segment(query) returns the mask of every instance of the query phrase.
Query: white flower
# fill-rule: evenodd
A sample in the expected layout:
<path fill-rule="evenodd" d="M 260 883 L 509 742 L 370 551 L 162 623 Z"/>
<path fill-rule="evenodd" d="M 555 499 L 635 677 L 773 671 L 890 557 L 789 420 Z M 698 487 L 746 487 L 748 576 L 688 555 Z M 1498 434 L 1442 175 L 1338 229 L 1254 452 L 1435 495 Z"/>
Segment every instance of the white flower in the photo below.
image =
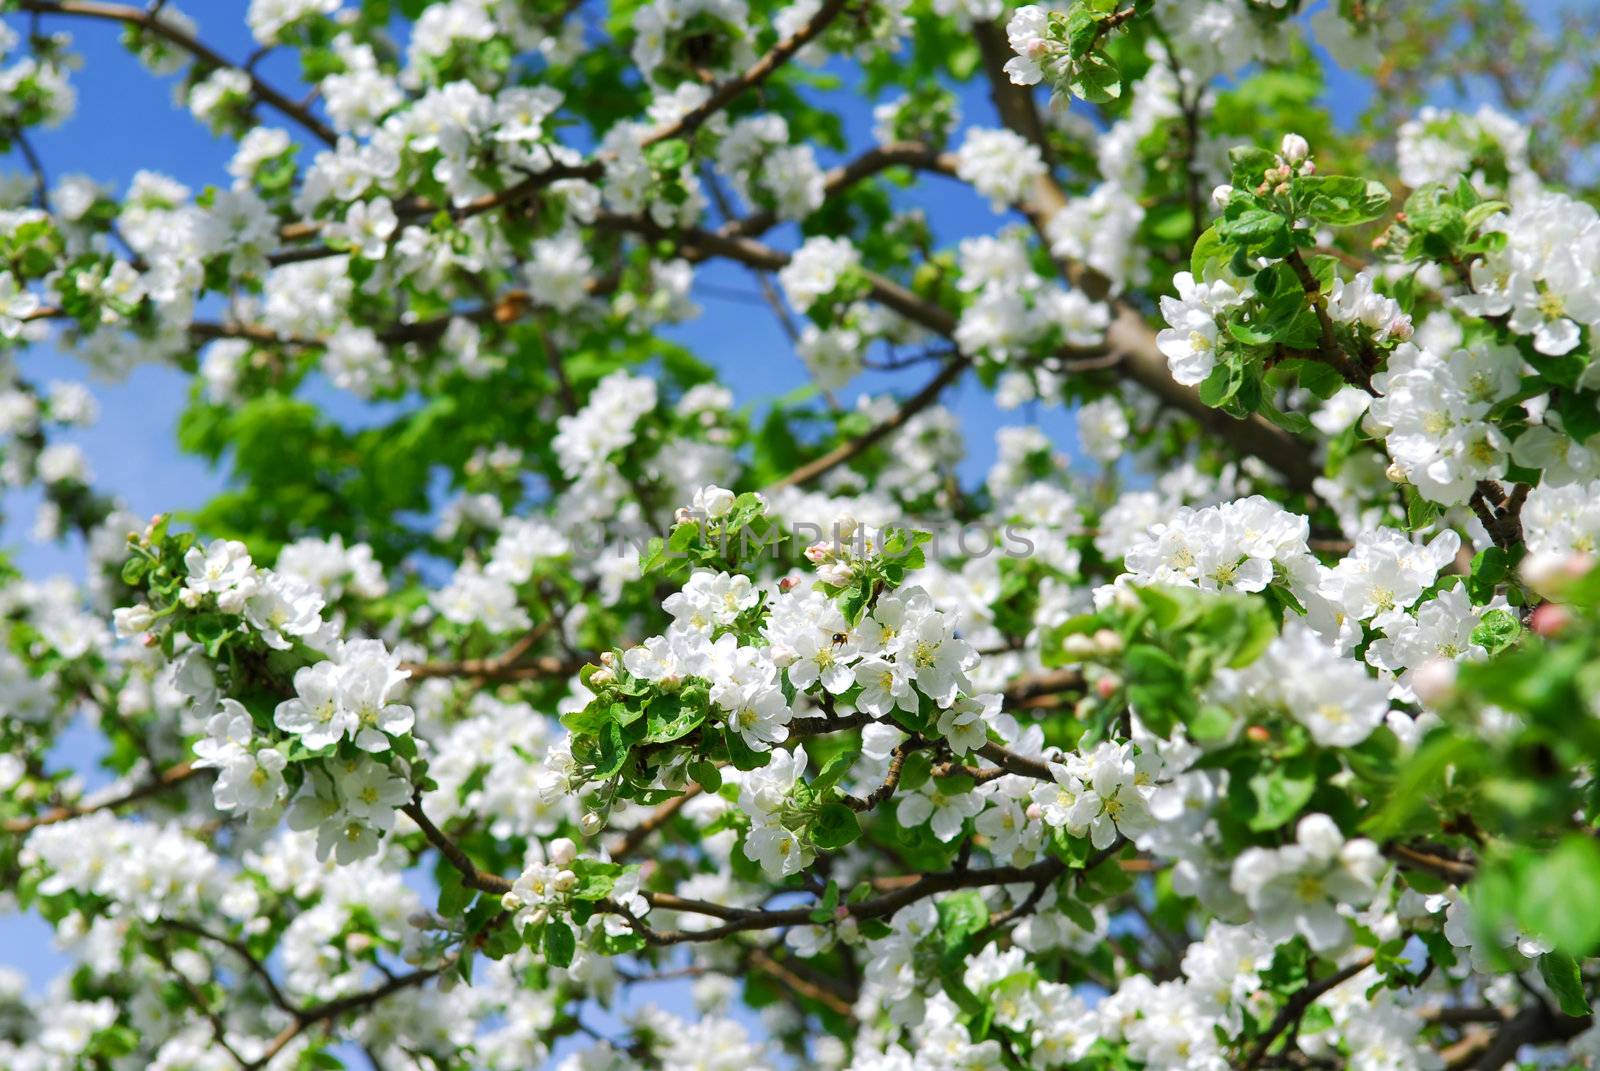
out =
<path fill-rule="evenodd" d="M 298 669 L 294 678 L 296 697 L 279 703 L 274 714 L 274 722 L 280 729 L 300 736 L 305 746 L 314 751 L 333 745 L 355 728 L 355 716 L 338 702 L 340 682 L 337 667 L 330 661 Z"/>
<path fill-rule="evenodd" d="M 885 716 L 896 708 L 913 714 L 918 708 L 918 696 L 912 685 L 910 672 L 905 664 L 874 656 L 862 660 L 853 667 L 854 680 L 862 689 L 855 703 L 859 709 L 876 716 Z"/>
<path fill-rule="evenodd" d="M 984 798 L 975 792 L 965 791 L 948 794 L 941 788 L 938 779 L 930 779 L 916 791 L 902 796 L 896 808 L 896 819 L 901 826 L 911 829 L 928 822 L 933 833 L 940 841 L 949 842 L 962 832 L 966 819 L 976 817 L 984 808 Z"/>
<path fill-rule="evenodd" d="M 1364 839 L 1346 841 L 1330 817 L 1313 813 L 1301 819 L 1297 827 L 1295 843 L 1278 849 L 1248 848 L 1233 862 L 1231 887 L 1244 897 L 1252 912 L 1252 919 L 1268 939 L 1284 942 L 1297 934 L 1304 935 L 1314 950 L 1324 952 L 1338 948 L 1349 939 L 1345 911 L 1361 907 L 1370 900 L 1384 865 L 1376 844 Z"/>
<path fill-rule="evenodd" d="M 292 641 L 285 637 L 308 637 L 319 631 L 323 625 L 321 614 L 324 604 L 323 594 L 300 581 L 273 573 L 264 573 L 263 580 L 245 602 L 244 612 L 247 620 L 269 646 L 281 650 L 291 649 Z"/>
<path fill-rule="evenodd" d="M 713 520 L 718 520 L 730 513 L 734 505 L 736 496 L 732 490 L 714 486 L 706 486 L 696 490 L 690 507 L 692 511 Z"/>
<path fill-rule="evenodd" d="M 21 333 L 24 321 L 28 320 L 40 308 L 41 302 L 37 295 L 20 284 L 10 271 L 0 271 L 0 337 L 15 339 Z"/>
<path fill-rule="evenodd" d="M 801 312 L 806 312 L 820 299 L 834 290 L 845 273 L 859 266 L 860 254 L 848 239 L 819 236 L 807 239 L 793 255 L 788 264 L 778 272 L 779 281 L 791 305 Z"/>
<path fill-rule="evenodd" d="M 1046 170 L 1038 148 L 1011 130 L 970 127 L 956 155 L 956 171 L 959 178 L 972 184 L 980 195 L 988 198 L 993 209 L 998 212 L 1023 200 L 1034 181 L 1045 176 Z"/>
<path fill-rule="evenodd" d="M 1163 296 L 1160 301 L 1161 312 L 1169 327 L 1157 333 L 1157 346 L 1167 358 L 1174 380 L 1192 387 L 1204 381 L 1215 367 L 1215 353 L 1219 337 L 1218 314 L 1244 301 L 1238 290 L 1221 280 L 1209 284 L 1197 282 L 1189 272 L 1180 272 L 1173 279 L 1178 291 L 1178 298 Z"/>

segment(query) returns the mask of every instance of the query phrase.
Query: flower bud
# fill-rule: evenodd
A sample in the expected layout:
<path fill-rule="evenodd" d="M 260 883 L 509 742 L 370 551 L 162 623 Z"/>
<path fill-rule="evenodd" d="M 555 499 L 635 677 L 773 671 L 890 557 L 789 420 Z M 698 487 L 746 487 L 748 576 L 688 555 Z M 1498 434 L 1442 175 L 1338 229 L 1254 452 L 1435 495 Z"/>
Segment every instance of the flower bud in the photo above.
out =
<path fill-rule="evenodd" d="M 1411 679 L 1411 688 L 1421 702 L 1428 706 L 1437 706 L 1449 700 L 1455 693 L 1458 665 L 1454 660 L 1441 657 L 1433 657 L 1424 662 L 1413 671 Z"/>
<path fill-rule="evenodd" d="M 523 902 L 520 897 L 515 892 L 509 891 L 502 896 L 501 901 L 502 908 L 507 911 L 514 912 L 518 910 L 523 906 Z"/>
<path fill-rule="evenodd" d="M 786 593 L 794 589 L 799 583 L 798 579 L 794 577 L 786 576 L 779 581 L 779 588 L 780 592 Z"/>
<path fill-rule="evenodd" d="M 827 542 L 819 541 L 808 546 L 804 551 L 804 555 L 812 564 L 820 564 L 828 559 L 831 554 L 831 546 Z"/>
<path fill-rule="evenodd" d="M 1036 822 L 1042 819 L 1043 813 L 1041 806 L 1036 803 L 1030 803 L 1025 812 L 1026 818 L 1031 822 Z"/>
<path fill-rule="evenodd" d="M 1219 209 L 1225 209 L 1230 202 L 1235 192 L 1233 185 L 1224 183 L 1215 187 L 1211 195 L 1212 202 Z"/>
<path fill-rule="evenodd" d="M 1280 147 L 1280 155 L 1291 164 L 1298 164 L 1302 162 L 1308 157 L 1310 150 L 1309 144 L 1305 138 L 1297 134 L 1291 133 L 1283 137 Z"/>
<path fill-rule="evenodd" d="M 736 497 L 731 490 L 713 486 L 704 488 L 696 494 L 696 503 L 709 519 L 719 519 L 732 511 Z"/>
<path fill-rule="evenodd" d="M 1100 698 L 1109 700 L 1120 689 L 1122 682 L 1116 675 L 1108 674 L 1097 679 L 1094 684 L 1095 692 Z"/>
<path fill-rule="evenodd" d="M 1389 464 L 1385 471 L 1385 477 L 1390 482 L 1399 485 L 1406 485 L 1409 481 L 1403 466 L 1397 462 Z"/>
<path fill-rule="evenodd" d="M 593 812 L 586 812 L 580 820 L 580 827 L 585 836 L 592 836 L 600 832 L 605 826 L 605 818 L 600 814 Z"/>
<path fill-rule="evenodd" d="M 1247 727 L 1245 731 L 1245 736 L 1253 742 L 1260 744 L 1265 744 L 1271 740 L 1271 733 L 1265 726 L 1254 724 Z"/>
<path fill-rule="evenodd" d="M 844 587 L 850 584 L 853 577 L 853 570 L 848 564 L 841 562 L 833 562 L 819 566 L 818 571 L 818 577 L 825 583 L 837 587 Z"/>
<path fill-rule="evenodd" d="M 558 892 L 569 892 L 577 883 L 578 879 L 576 874 L 570 870 L 560 870 L 552 881 L 552 887 Z"/>
<path fill-rule="evenodd" d="M 1097 652 L 1103 655 L 1114 655 L 1122 652 L 1125 643 L 1119 633 L 1107 628 L 1103 628 L 1096 631 L 1092 637 L 1094 646 Z"/>
<path fill-rule="evenodd" d="M 199 605 L 203 597 L 199 591 L 193 588 L 185 587 L 179 591 L 179 600 L 186 608 L 193 609 Z"/>
<path fill-rule="evenodd" d="M 1546 602 L 1534 610 L 1529 620 L 1529 626 L 1536 634 L 1548 638 L 1556 636 L 1567 628 L 1572 620 L 1572 615 L 1567 608 L 1558 604 Z"/>
<path fill-rule="evenodd" d="M 1091 658 L 1096 652 L 1096 644 L 1091 636 L 1081 633 L 1075 633 L 1066 637 L 1062 643 L 1062 651 L 1069 656 L 1076 658 Z"/>
<path fill-rule="evenodd" d="M 576 859 L 578 852 L 575 844 L 570 838 L 562 837 L 550 842 L 548 846 L 549 862 L 556 866 L 567 867 Z"/>
<path fill-rule="evenodd" d="M 156 621 L 155 613 L 151 607 L 143 602 L 131 607 L 125 607 L 114 610 L 113 615 L 116 630 L 119 635 L 130 636 L 146 631 Z"/>

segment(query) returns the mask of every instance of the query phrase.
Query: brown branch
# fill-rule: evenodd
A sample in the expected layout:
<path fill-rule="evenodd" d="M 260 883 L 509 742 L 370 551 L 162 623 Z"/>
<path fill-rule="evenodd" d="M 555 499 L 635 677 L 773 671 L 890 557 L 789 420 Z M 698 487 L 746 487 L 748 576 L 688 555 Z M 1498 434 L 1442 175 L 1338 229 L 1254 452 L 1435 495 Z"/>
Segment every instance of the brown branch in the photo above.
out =
<path fill-rule="evenodd" d="M 407 662 L 401 664 L 401 671 L 409 672 L 413 681 L 443 677 L 463 677 L 486 681 L 517 681 L 570 676 L 578 671 L 583 663 L 552 656 L 541 656 L 527 662 L 521 661 L 530 649 L 550 632 L 557 619 L 553 615 L 535 624 L 505 650 L 493 656 L 436 662 Z"/>
<path fill-rule="evenodd" d="M 1084 687 L 1084 679 L 1081 671 L 1075 668 L 1050 671 L 1020 677 L 1005 688 L 1003 692 L 1004 701 L 1009 705 L 1020 705 L 1034 699 L 1076 691 Z"/>
<path fill-rule="evenodd" d="M 1040 880 L 1051 881 L 1067 871 L 1066 863 L 1052 857 L 1026 867 L 1000 866 L 984 869 L 958 869 L 913 876 L 902 886 L 884 894 L 840 907 L 851 917 L 863 920 L 888 916 L 907 905 L 938 893 L 995 885 L 1030 884 Z M 651 906 L 725 919 L 723 925 L 697 931 L 656 931 L 610 900 L 601 905 L 603 909 L 621 915 L 650 945 L 661 946 L 717 940 L 738 933 L 809 924 L 812 907 L 767 910 L 734 908 L 657 893 L 643 894 Z M 1093 869 L 1121 847 L 1119 843 L 1089 859 L 1082 870 Z"/>
<path fill-rule="evenodd" d="M 900 781 L 905 761 L 910 752 L 921 745 L 913 739 L 903 742 L 895 748 L 884 780 L 880 785 L 865 797 L 843 796 L 843 802 L 854 811 L 861 812 L 869 811 L 893 795 Z"/>
<path fill-rule="evenodd" d="M 1367 969 L 1373 962 L 1371 957 L 1367 956 L 1321 979 L 1309 982 L 1288 999 L 1241 1065 L 1242 1071 L 1250 1071 L 1259 1066 L 1273 1043 L 1293 1024 L 1298 1023 L 1313 1003 L 1325 993 Z"/>
<path fill-rule="evenodd" d="M 1396 842 L 1390 842 L 1384 846 L 1383 852 L 1403 865 L 1430 873 L 1444 880 L 1459 884 L 1469 880 L 1476 874 L 1476 866 L 1472 863 L 1449 858 L 1428 850 Z"/>
<path fill-rule="evenodd" d="M 1320 282 L 1311 271 L 1300 251 L 1296 248 L 1284 259 L 1297 278 L 1318 321 L 1320 338 L 1318 354 L 1323 361 L 1335 369 L 1349 383 L 1361 388 L 1371 395 L 1377 396 L 1377 392 L 1371 383 L 1370 374 L 1356 361 L 1351 359 L 1337 343 Z"/>
<path fill-rule="evenodd" d="M 756 948 L 749 953 L 748 962 L 755 969 L 772 977 L 798 995 L 820 1004 L 841 1017 L 850 1020 L 855 1019 L 852 1006 L 837 994 L 810 980 L 805 978 L 774 958 L 764 949 Z"/>
<path fill-rule="evenodd" d="M 873 427 L 824 454 L 798 467 L 763 489 L 768 493 L 790 486 L 800 486 L 851 460 L 902 427 L 914 416 L 934 403 L 946 388 L 960 378 L 969 365 L 967 359 L 959 355 L 950 359 L 936 376 L 914 395 L 899 406 L 893 414 Z"/>
<path fill-rule="evenodd" d="M 89 0 L 19 0 L 20 10 L 41 14 L 67 15 L 118 22 L 138 27 L 163 38 L 202 62 L 213 67 L 239 70 L 249 78 L 253 94 L 299 124 L 319 140 L 331 147 L 337 143 L 337 134 L 313 113 L 261 79 L 250 68 L 235 64 L 173 23 L 160 17 L 158 12 L 127 5 Z"/>
<path fill-rule="evenodd" d="M 790 36 L 782 40 L 741 74 L 717 86 L 701 104 L 691 109 L 677 120 L 653 131 L 643 142 L 647 146 L 674 138 L 690 136 L 711 117 L 745 92 L 761 85 L 806 45 L 822 33 L 845 9 L 848 0 L 825 0 L 812 17 Z"/>
<path fill-rule="evenodd" d="M 450 965 L 448 961 L 441 966 L 421 969 L 393 977 L 376 987 L 303 1009 L 295 1021 L 286 1027 L 268 1043 L 256 1060 L 244 1065 L 247 1071 L 258 1071 L 268 1065 L 291 1042 L 310 1027 L 347 1013 L 363 1009 L 401 991 L 424 983 L 442 973 Z"/>
<path fill-rule="evenodd" d="M 1148 390 L 1163 406 L 1183 413 L 1237 452 L 1258 458 L 1277 471 L 1294 491 L 1309 492 L 1322 471 L 1304 442 L 1256 414 L 1241 421 L 1203 403 L 1197 391 L 1173 380 L 1166 359 L 1155 344 L 1155 333 L 1140 312 L 1125 300 L 1111 298 L 1111 282 L 1084 264 L 1057 259 L 1063 278 L 1093 299 L 1110 301 L 1113 315 L 1106 336 L 1106 353 L 1121 355 L 1113 367 L 1117 375 Z M 997 25 L 980 22 L 973 26 L 996 108 L 1006 126 L 1045 149 L 1040 132 L 1029 115 L 1036 110 L 1030 90 L 1013 84 L 1003 70 L 1012 53 Z M 1020 207 L 1047 247 L 1050 221 L 1068 206 L 1062 188 L 1047 174 L 1036 179 L 1029 197 Z"/>
<path fill-rule="evenodd" d="M 400 809 L 417 824 L 427 839 L 460 874 L 464 885 L 475 890 L 500 895 L 512 890 L 514 882 L 497 874 L 479 870 L 463 850 L 430 820 L 420 806 L 420 799 L 415 799 Z"/>
<path fill-rule="evenodd" d="M 976 753 L 989 760 L 1009 773 L 1053 783 L 1055 779 L 1047 762 L 1031 759 L 991 742 L 983 745 Z"/>
<path fill-rule="evenodd" d="M 150 780 L 116 796 L 98 801 L 61 806 L 34 816 L 6 820 L 1 828 L 8 834 L 24 834 L 39 827 L 55 824 L 100 811 L 115 809 L 158 795 L 201 773 L 204 767 L 195 767 L 189 762 L 182 762 L 158 773 Z"/>
<path fill-rule="evenodd" d="M 691 783 L 682 794 L 659 804 L 652 814 L 622 834 L 611 846 L 609 853 L 614 860 L 623 858 L 633 853 L 654 833 L 671 821 L 687 802 L 701 792 L 701 785 Z"/>
<path fill-rule="evenodd" d="M 741 74 L 718 86 L 704 102 L 675 121 L 650 133 L 642 142 L 645 147 L 673 138 L 690 135 L 710 117 L 745 92 L 762 84 L 817 35 L 844 10 L 847 0 L 827 0 L 812 18 L 789 38 L 784 39 Z M 577 178 L 593 181 L 603 177 L 606 159 L 602 156 L 573 165 L 556 164 L 505 189 L 447 209 L 451 217 L 458 220 L 521 203 L 560 179 Z M 280 241 L 294 241 L 313 237 L 322 231 L 323 222 L 312 220 L 286 225 L 279 230 Z M 403 219 L 428 217 L 441 209 L 425 199 L 409 199 L 395 206 L 396 215 Z M 275 264 L 295 259 L 316 259 L 333 251 L 319 247 L 312 249 L 286 251 L 269 258 Z M 89 0 L 59 0 L 63 3 L 85 3 Z M 52 0 L 27 0 L 31 3 L 48 3 Z"/>
<path fill-rule="evenodd" d="M 1592 1016 L 1572 1017 L 1553 1010 L 1541 1002 L 1535 1002 L 1501 1026 L 1474 1065 L 1475 1071 L 1496 1071 L 1514 1060 L 1523 1046 L 1544 1044 L 1568 1040 L 1587 1030 L 1593 1023 Z"/>
<path fill-rule="evenodd" d="M 173 964 L 163 944 L 158 941 L 152 942 L 151 953 L 177 981 L 195 1007 L 210 1026 L 215 1042 L 241 1067 L 248 1066 L 247 1061 L 228 1041 L 226 1024 L 212 1007 L 208 998 L 184 973 Z"/>
<path fill-rule="evenodd" d="M 250 971 L 261 982 L 273 1004 L 283 1010 L 298 1016 L 301 1012 L 284 994 L 266 967 L 251 951 L 245 943 L 225 935 L 215 933 L 200 925 L 180 919 L 162 918 L 157 920 L 158 925 L 183 932 L 218 944 L 233 952 L 245 962 Z"/>

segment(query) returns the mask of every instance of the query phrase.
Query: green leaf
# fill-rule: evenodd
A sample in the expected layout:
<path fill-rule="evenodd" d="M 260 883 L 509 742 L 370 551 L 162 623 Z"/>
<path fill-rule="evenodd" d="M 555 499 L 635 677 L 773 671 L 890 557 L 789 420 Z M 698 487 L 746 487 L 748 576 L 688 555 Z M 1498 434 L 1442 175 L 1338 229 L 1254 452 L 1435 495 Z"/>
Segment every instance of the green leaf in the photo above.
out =
<path fill-rule="evenodd" d="M 545 959 L 553 966 L 565 968 L 571 965 L 576 949 L 576 938 L 571 928 L 563 920 L 552 918 L 545 925 L 543 944 Z"/>
<path fill-rule="evenodd" d="M 453 867 L 447 867 L 439 881 L 438 914 L 447 919 L 463 916 L 477 893 L 467 888 L 463 885 L 460 873 Z"/>
<path fill-rule="evenodd" d="M 835 801 L 823 805 L 810 827 L 810 838 L 817 847 L 826 850 L 836 850 L 844 847 L 858 838 L 861 832 L 859 821 L 855 812 L 845 804 Z"/>
<path fill-rule="evenodd" d="M 1248 207 L 1234 219 L 1225 219 L 1220 225 L 1220 234 L 1228 240 L 1246 245 L 1260 245 L 1285 236 L 1288 230 L 1288 222 L 1282 215 L 1258 207 Z"/>
<path fill-rule="evenodd" d="M 1253 146 L 1239 146 L 1228 151 L 1231 168 L 1231 183 L 1239 190 L 1252 189 L 1260 184 L 1266 171 L 1276 165 L 1276 155 L 1268 150 Z"/>
<path fill-rule="evenodd" d="M 1157 647 L 1145 643 L 1128 649 L 1125 658 L 1128 700 L 1152 731 L 1161 737 L 1168 734 L 1182 712 L 1191 705 L 1183 669 L 1173 657 Z"/>
<path fill-rule="evenodd" d="M 703 760 L 697 760 L 690 763 L 688 767 L 689 776 L 707 793 L 715 793 L 720 789 L 723 783 L 723 779 L 718 769 L 714 763 Z"/>
<path fill-rule="evenodd" d="M 1579 964 L 1571 955 L 1557 951 L 1542 955 L 1538 963 L 1540 974 L 1555 997 L 1562 1012 L 1567 1016 L 1580 1017 L 1590 1015 L 1591 1008 L 1585 993 Z"/>
<path fill-rule="evenodd" d="M 616 881 L 628 869 L 621 864 L 589 859 L 578 859 L 573 866 L 573 871 L 578 880 L 569 893 L 576 900 L 593 901 L 603 899 L 611 893 Z"/>
<path fill-rule="evenodd" d="M 1414 485 L 1407 484 L 1404 488 L 1404 495 L 1407 511 L 1407 529 L 1414 531 L 1426 528 L 1434 523 L 1443 511 L 1439 504 L 1424 498 Z"/>
<path fill-rule="evenodd" d="M 1600 845 L 1587 835 L 1573 834 L 1563 839 L 1554 851 L 1541 855 L 1525 871 L 1516 910 L 1519 921 L 1526 932 L 1550 942 L 1559 951 L 1578 957 L 1588 956 L 1600 946 L 1600 913 L 1594 909 L 1600 902 Z"/>
<path fill-rule="evenodd" d="M 641 742 L 653 744 L 666 743 L 678 740 L 692 732 L 704 722 L 708 714 L 707 707 L 703 704 L 686 702 L 678 695 L 662 695 L 651 701 L 646 710 L 646 730 Z"/>
<path fill-rule="evenodd" d="M 1494 609 L 1486 612 L 1472 632 L 1471 637 L 1472 642 L 1481 646 L 1491 655 L 1496 654 L 1515 643 L 1522 630 L 1519 622 L 1514 614 L 1504 609 Z"/>
<path fill-rule="evenodd" d="M 1348 176 L 1328 175 L 1314 175 L 1298 178 L 1294 182 L 1295 191 L 1308 197 L 1306 211 L 1312 218 L 1336 226 L 1350 226 L 1370 221 L 1382 215 L 1390 202 L 1391 194 L 1381 183 Z"/>
<path fill-rule="evenodd" d="M 622 727 L 617 721 L 608 721 L 600 732 L 596 757 L 596 767 L 592 776 L 594 780 L 606 780 L 618 772 L 628 757 L 629 746 L 625 740 Z"/>
<path fill-rule="evenodd" d="M 747 745 L 740 734 L 730 727 L 724 726 L 724 738 L 729 755 L 730 762 L 740 771 L 747 771 L 764 767 L 770 759 L 766 752 L 756 752 Z"/>
<path fill-rule="evenodd" d="M 1225 364 L 1218 364 L 1199 386 L 1198 393 L 1202 402 L 1208 406 L 1215 408 L 1225 404 L 1239 389 L 1239 379 L 1235 373 L 1235 369 Z"/>
<path fill-rule="evenodd" d="M 1231 255 L 1226 242 L 1222 238 L 1216 224 L 1212 224 L 1200 236 L 1191 252 L 1190 265 L 1191 274 L 1197 281 L 1206 278 L 1211 267 L 1225 264 Z"/>
<path fill-rule="evenodd" d="M 1600 435 L 1600 394 L 1586 391 L 1564 390 L 1557 393 L 1551 404 L 1561 416 L 1564 430 L 1575 442 L 1583 443 L 1595 435 Z"/>
<path fill-rule="evenodd" d="M 1090 103 L 1103 103 L 1117 99 L 1121 96 L 1121 73 L 1115 61 L 1104 53 L 1094 52 L 1085 56 L 1079 61 L 1068 89 L 1076 96 Z"/>
<path fill-rule="evenodd" d="M 1254 812 L 1246 822 L 1252 831 L 1263 832 L 1280 828 L 1293 820 L 1313 795 L 1318 783 L 1314 759 L 1307 754 L 1295 756 L 1280 764 L 1268 761 L 1246 782 L 1254 804 Z"/>
<path fill-rule="evenodd" d="M 831 789 L 845 777 L 860 754 L 859 748 L 847 748 L 831 758 L 825 763 L 812 783 L 812 790 L 820 795 Z"/>
<path fill-rule="evenodd" d="M 936 905 L 939 918 L 942 940 L 946 953 L 957 953 L 962 949 L 967 939 L 983 930 L 989 920 L 989 911 L 981 894 L 976 890 L 964 890 L 943 897 Z"/>
<path fill-rule="evenodd" d="M 1487 547 L 1473 558 L 1466 584 L 1467 592 L 1476 603 L 1487 603 L 1492 599 L 1499 585 L 1507 579 L 1510 573 L 1510 559 L 1504 550 L 1498 547 Z"/>
<path fill-rule="evenodd" d="M 646 150 L 646 158 L 653 168 L 662 172 L 679 170 L 688 162 L 690 154 L 689 144 L 680 138 L 672 138 L 657 143 Z"/>
<path fill-rule="evenodd" d="M 123 563 L 121 570 L 121 577 L 124 583 L 132 587 L 138 587 L 141 581 L 152 564 L 150 559 L 141 554 L 136 554 Z"/>
<path fill-rule="evenodd" d="M 666 543 L 666 547 L 673 555 L 681 557 L 694 545 L 700 534 L 699 524 L 692 522 L 686 522 L 675 525 Z"/>

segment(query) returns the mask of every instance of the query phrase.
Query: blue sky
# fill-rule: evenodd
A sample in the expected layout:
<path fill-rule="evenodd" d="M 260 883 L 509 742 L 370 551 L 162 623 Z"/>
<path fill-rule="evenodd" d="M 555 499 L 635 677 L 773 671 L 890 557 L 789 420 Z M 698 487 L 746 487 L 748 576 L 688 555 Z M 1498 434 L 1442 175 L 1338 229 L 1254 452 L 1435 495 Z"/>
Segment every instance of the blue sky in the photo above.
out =
<path fill-rule="evenodd" d="M 32 136 L 51 181 L 77 171 L 122 190 L 141 167 L 162 171 L 198 190 L 208 183 L 224 184 L 231 143 L 213 136 L 172 103 L 172 79 L 152 78 L 120 47 L 118 27 L 106 23 L 52 17 L 44 27 L 70 31 L 85 62 L 73 79 L 79 94 L 78 116 L 57 129 Z M 68 437 L 83 446 L 101 488 L 119 494 L 139 514 L 197 508 L 224 485 L 224 474 L 176 450 L 174 429 L 188 389 L 188 377 L 170 368 L 142 367 L 122 383 L 93 383 L 103 413 L 97 425 Z M 806 383 L 804 370 L 770 312 L 756 304 L 718 296 L 727 290 L 758 293 L 750 274 L 735 264 L 713 264 L 702 269 L 698 278 L 707 288 L 696 295 L 706 312 L 699 322 L 674 330 L 675 337 L 718 368 L 741 402 L 760 402 Z M 1070 416 L 1059 410 L 1000 412 L 978 385 L 968 382 L 949 401 L 961 418 L 971 454 L 963 474 L 979 477 L 992 459 L 994 430 L 1002 425 L 1038 422 L 1063 450 L 1073 451 Z M 13 492 L 3 499 L 5 519 L 0 535 L 28 576 L 81 575 L 81 546 L 36 545 L 28 537 L 38 496 Z M 954 182 L 931 178 L 915 193 L 941 242 L 995 230 L 998 220 L 985 203 Z M 0 916 L 0 963 L 24 970 L 38 988 L 66 963 L 51 947 L 48 927 L 30 917 Z M 200 19 L 201 37 L 228 57 L 241 60 L 255 49 L 243 20 L 247 0 L 211 0 L 181 5 Z M 85 378 L 81 363 L 43 347 L 20 360 L 24 375 L 37 382 Z M 871 143 L 871 107 L 856 102 L 843 111 L 849 142 L 857 147 Z M 859 383 L 863 390 L 914 390 L 929 371 L 918 368 L 895 376 L 869 375 Z M 71 733 L 56 759 L 78 765 L 92 756 L 90 731 L 80 729 Z M 1346 78 L 1329 95 L 1343 119 L 1359 107 L 1365 88 Z M 279 86 L 296 85 L 293 61 L 279 54 L 263 62 L 260 72 Z M 982 89 L 973 85 L 962 103 L 968 122 L 991 123 L 992 109 Z M 364 404 L 329 389 L 318 393 L 343 420 L 362 421 Z M 792 248 L 796 231 L 791 225 L 768 236 L 772 243 Z"/>

